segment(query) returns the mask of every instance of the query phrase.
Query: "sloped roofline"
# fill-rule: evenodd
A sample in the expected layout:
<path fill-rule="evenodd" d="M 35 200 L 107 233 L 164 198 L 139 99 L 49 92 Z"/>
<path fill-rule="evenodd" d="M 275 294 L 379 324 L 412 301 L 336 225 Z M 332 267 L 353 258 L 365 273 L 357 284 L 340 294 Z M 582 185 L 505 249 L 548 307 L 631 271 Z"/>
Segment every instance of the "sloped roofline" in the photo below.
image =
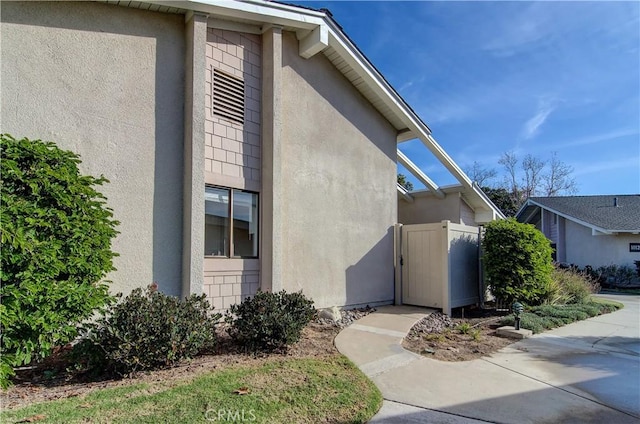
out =
<path fill-rule="evenodd" d="M 277 26 L 295 32 L 300 43 L 300 55 L 308 58 L 330 47 L 354 70 L 367 86 L 384 104 L 402 126 L 396 125 L 398 143 L 411 139 L 419 139 L 454 177 L 465 190 L 465 194 L 472 200 L 473 205 L 500 218 L 502 214 L 480 191 L 476 189 L 470 179 L 438 143 L 433 137 L 430 129 L 347 35 L 328 11 L 312 9 L 273 1 L 251 0 L 231 1 L 227 0 L 169 1 L 141 0 L 140 4 L 154 4 L 188 11 L 187 13 L 201 13 L 216 16 L 243 24 L 258 25 L 263 32 L 271 26 Z"/>
<path fill-rule="evenodd" d="M 562 212 L 534 200 L 530 198 L 524 203 L 516 215 L 517 219 L 522 214 L 527 207 L 531 206 L 535 206 L 546 210 L 556 214 L 564 218 L 581 225 L 601 233 L 605 234 L 628 233 L 632 234 L 636 234 L 639 232 L 635 230 L 627 230 L 607 229 L 579 219 L 575 217 Z"/>

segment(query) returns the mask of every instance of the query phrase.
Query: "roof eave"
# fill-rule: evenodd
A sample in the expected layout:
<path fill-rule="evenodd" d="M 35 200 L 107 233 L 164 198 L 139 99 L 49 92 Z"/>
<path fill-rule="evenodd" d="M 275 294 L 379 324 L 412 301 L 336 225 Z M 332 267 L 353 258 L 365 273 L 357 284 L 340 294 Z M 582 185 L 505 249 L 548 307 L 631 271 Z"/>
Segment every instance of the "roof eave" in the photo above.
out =
<path fill-rule="evenodd" d="M 350 39 L 330 15 L 322 11 L 318 11 L 281 3 L 258 0 L 228 1 L 229 0 L 166 1 L 142 0 L 142 3 L 159 4 L 217 16 L 232 20 L 282 26 L 298 31 L 298 37 L 301 41 L 301 56 L 308 58 L 330 46 L 340 55 L 385 105 L 399 122 L 403 122 L 404 128 L 396 127 L 399 135 L 397 142 L 406 141 L 408 136 L 419 139 L 455 178 L 462 186 L 473 190 L 471 180 L 443 149 L 432 136 L 429 128 L 386 80 Z"/>
<path fill-rule="evenodd" d="M 532 205 L 551 212 L 571 221 L 591 229 L 593 231 L 598 232 L 605 235 L 612 235 L 622 233 L 628 233 L 632 234 L 640 232 L 640 230 L 623 230 L 609 229 L 598 226 L 576 218 L 567 214 L 561 212 L 548 206 L 542 204 L 531 199 L 528 199 L 520 209 L 516 215 L 518 218 L 523 210 L 528 206 Z"/>

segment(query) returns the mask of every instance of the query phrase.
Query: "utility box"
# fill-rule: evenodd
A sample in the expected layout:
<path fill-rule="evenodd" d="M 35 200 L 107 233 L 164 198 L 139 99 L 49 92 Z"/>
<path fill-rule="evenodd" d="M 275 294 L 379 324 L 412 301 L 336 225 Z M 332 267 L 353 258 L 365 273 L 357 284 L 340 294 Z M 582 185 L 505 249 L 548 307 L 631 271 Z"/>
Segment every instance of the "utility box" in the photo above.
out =
<path fill-rule="evenodd" d="M 479 250 L 480 228 L 443 221 L 439 223 L 427 224 L 403 225 L 400 232 L 401 258 L 401 298 L 403 304 L 439 308 L 450 316 L 452 308 L 476 304 L 480 301 L 479 284 Z"/>

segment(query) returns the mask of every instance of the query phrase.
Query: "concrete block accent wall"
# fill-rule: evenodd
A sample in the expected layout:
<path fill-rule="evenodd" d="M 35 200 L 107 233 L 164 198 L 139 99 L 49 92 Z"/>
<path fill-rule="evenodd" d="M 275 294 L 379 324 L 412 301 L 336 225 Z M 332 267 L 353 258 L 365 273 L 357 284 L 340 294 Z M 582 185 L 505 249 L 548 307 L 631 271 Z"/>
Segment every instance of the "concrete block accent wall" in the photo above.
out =
<path fill-rule="evenodd" d="M 260 36 L 213 28 L 208 28 L 206 50 L 205 91 L 206 114 L 205 121 L 205 179 L 203 183 L 238 189 L 260 192 L 261 172 L 261 100 L 262 48 Z M 218 310 L 226 310 L 233 304 L 255 294 L 259 284 L 259 259 L 247 259 L 205 258 L 203 290 L 212 305 Z M 212 104 L 214 68 L 241 79 L 244 83 L 245 95 L 244 124 L 234 122 L 228 119 L 213 114 Z"/>
<path fill-rule="evenodd" d="M 225 311 L 233 304 L 239 303 L 247 297 L 255 295 L 258 289 L 259 283 L 259 269 L 257 265 L 257 261 L 245 261 L 238 259 L 214 259 L 205 264 L 204 281 L 203 291 L 211 305 L 213 305 L 217 311 Z M 221 264 L 221 261 L 226 261 L 226 264 Z"/>
<path fill-rule="evenodd" d="M 472 226 L 477 226 L 475 219 L 475 213 L 471 207 L 463 200 L 461 198 L 460 207 L 460 224 Z"/>
<path fill-rule="evenodd" d="M 258 35 L 241 33 L 219 29 L 209 28 L 207 36 L 206 57 L 206 90 L 205 155 L 205 171 L 207 175 L 207 182 L 227 186 L 258 191 L 261 178 L 260 108 L 261 90 L 261 40 Z M 217 69 L 244 80 L 245 88 L 245 121 L 242 125 L 212 114 L 212 87 L 213 69 Z"/>

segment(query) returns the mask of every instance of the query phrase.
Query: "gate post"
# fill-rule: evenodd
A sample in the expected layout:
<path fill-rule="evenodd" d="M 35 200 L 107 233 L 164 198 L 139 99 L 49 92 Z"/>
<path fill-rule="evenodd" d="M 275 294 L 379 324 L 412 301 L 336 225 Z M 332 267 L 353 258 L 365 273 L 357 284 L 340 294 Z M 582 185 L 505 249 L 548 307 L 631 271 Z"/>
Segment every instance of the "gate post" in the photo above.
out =
<path fill-rule="evenodd" d="M 442 309 L 444 314 L 451 316 L 451 292 L 452 292 L 450 249 L 451 246 L 449 220 L 442 220 L 441 243 L 441 266 L 443 271 L 441 285 L 442 283 Z"/>
<path fill-rule="evenodd" d="M 394 224 L 394 268 L 395 272 L 394 279 L 394 305 L 402 305 L 402 265 L 403 261 L 402 254 L 402 224 Z"/>

